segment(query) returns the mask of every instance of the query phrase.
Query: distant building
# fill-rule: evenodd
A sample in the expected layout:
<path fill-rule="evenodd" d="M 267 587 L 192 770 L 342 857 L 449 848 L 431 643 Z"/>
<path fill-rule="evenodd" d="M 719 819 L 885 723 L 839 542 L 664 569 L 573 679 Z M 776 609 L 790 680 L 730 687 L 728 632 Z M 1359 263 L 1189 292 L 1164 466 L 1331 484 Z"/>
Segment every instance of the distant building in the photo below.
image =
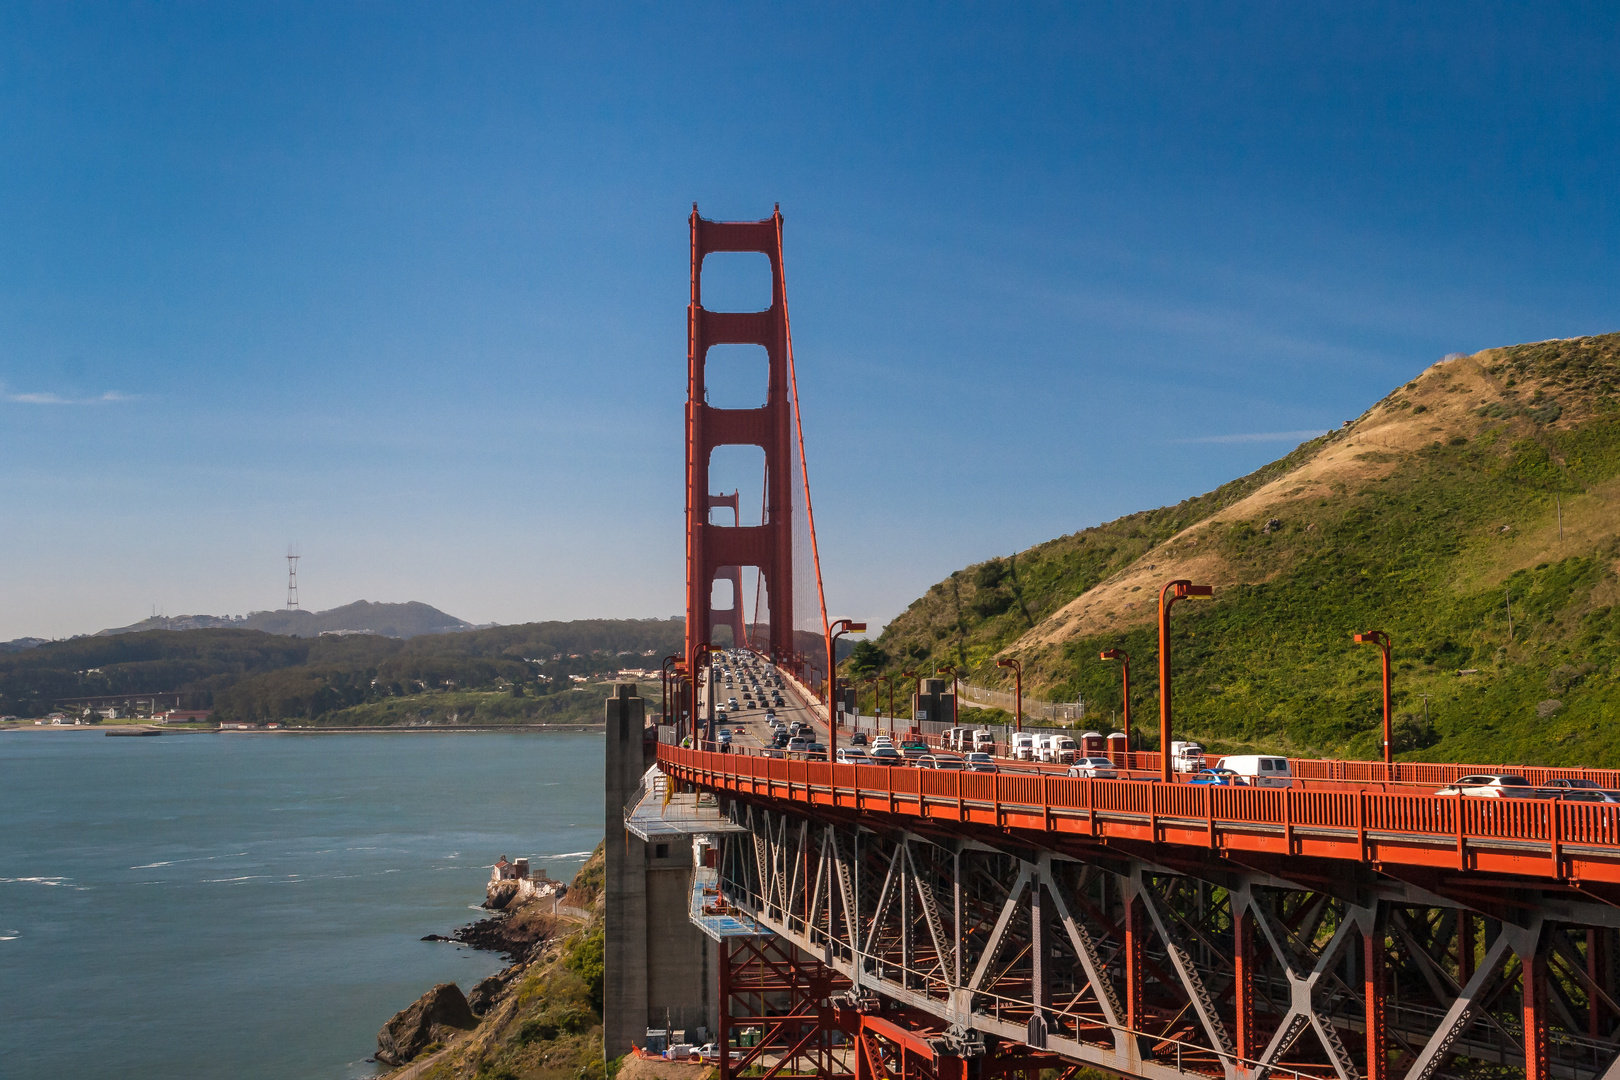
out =
<path fill-rule="evenodd" d="M 212 710 L 171 710 L 153 715 L 155 720 L 160 723 L 206 722 L 212 718 Z"/>

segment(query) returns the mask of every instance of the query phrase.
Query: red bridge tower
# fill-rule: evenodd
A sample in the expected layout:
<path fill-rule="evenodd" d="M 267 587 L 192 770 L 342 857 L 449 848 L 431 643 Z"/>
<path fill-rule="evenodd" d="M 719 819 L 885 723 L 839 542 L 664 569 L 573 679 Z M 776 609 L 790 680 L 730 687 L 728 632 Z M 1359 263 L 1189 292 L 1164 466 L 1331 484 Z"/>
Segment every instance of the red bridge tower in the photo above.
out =
<path fill-rule="evenodd" d="M 781 246 L 782 220 L 779 208 L 770 219 L 754 222 L 715 222 L 699 217 L 695 203 L 691 217 L 691 299 L 689 309 L 689 390 L 686 411 L 687 616 L 686 654 L 689 671 L 696 671 L 697 651 L 712 627 L 711 593 L 716 578 L 731 576 L 727 568 L 756 567 L 763 576 L 768 597 L 769 652 L 785 659 L 793 653 L 793 599 L 791 405 L 787 363 L 788 329 Z M 759 445 L 765 456 L 765 514 L 760 526 L 715 526 L 708 521 L 712 501 L 709 476 L 711 454 L 718 446 Z M 756 312 L 714 312 L 702 307 L 701 278 L 704 257 L 714 252 L 759 252 L 769 258 L 773 280 L 771 308 Z M 706 404 L 706 358 L 712 345 L 743 344 L 763 346 L 769 359 L 766 405 L 755 409 L 718 409 Z M 739 610 L 743 600 L 738 592 L 735 603 Z"/>

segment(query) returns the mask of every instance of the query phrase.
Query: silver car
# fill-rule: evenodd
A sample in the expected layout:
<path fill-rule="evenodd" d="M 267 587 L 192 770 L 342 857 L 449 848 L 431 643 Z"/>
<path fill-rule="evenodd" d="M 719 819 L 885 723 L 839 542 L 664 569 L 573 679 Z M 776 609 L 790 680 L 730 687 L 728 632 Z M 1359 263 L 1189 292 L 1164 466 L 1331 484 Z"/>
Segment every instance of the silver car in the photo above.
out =
<path fill-rule="evenodd" d="M 1119 774 L 1111 759 L 1104 757 L 1083 757 L 1071 764 L 1066 773 L 1069 777 L 1117 779 Z"/>

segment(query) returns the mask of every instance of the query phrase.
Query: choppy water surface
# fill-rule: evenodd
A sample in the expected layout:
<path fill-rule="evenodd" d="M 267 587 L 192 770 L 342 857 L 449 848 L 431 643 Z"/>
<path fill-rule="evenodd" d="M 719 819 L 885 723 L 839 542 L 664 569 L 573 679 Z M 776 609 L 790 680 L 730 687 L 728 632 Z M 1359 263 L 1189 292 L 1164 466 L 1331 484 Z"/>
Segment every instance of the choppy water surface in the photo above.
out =
<path fill-rule="evenodd" d="M 570 878 L 602 836 L 602 737 L 558 734 L 170 735 L 157 738 L 107 738 L 97 731 L 0 733 L 0 1075 L 12 1080 L 111 1075 L 132 1080 L 341 1078 L 371 1076 L 376 1030 L 436 981 L 470 985 L 499 966 L 498 956 L 418 939 L 470 921 L 496 855 L 527 856 L 558 878 Z"/>

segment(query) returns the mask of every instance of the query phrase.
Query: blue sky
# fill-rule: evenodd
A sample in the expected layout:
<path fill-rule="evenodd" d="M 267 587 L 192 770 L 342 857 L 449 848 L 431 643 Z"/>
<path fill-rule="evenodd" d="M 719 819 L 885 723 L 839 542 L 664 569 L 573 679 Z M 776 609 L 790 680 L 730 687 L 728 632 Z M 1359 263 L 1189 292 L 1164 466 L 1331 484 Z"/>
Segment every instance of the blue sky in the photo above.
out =
<path fill-rule="evenodd" d="M 84 633 L 151 613 L 239 613 L 282 604 L 287 542 L 300 544 L 304 606 L 418 598 L 475 622 L 675 614 L 682 608 L 681 472 L 689 207 L 721 219 L 785 214 L 788 281 L 829 607 L 880 623 L 953 568 L 1204 490 L 1280 456 L 1304 433 L 1338 425 L 1447 352 L 1620 329 L 1620 72 L 1616 9 L 1599 6 L 1379 5 L 441 5 L 5 5 L 0 23 L 0 530 L 9 569 L 0 596 L 0 637 Z"/>

